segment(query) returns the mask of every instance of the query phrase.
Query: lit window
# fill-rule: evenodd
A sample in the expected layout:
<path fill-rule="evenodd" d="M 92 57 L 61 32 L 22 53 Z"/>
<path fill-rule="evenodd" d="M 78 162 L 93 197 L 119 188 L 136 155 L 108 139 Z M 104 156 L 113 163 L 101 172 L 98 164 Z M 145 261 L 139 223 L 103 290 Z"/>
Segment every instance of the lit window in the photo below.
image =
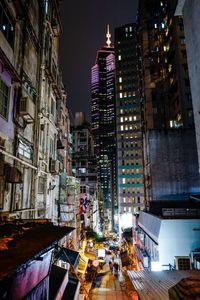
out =
<path fill-rule="evenodd" d="M 122 183 L 125 184 L 126 183 L 126 179 L 124 178 L 122 178 Z"/>
<path fill-rule="evenodd" d="M 123 117 L 120 117 L 120 122 L 123 122 Z"/>
<path fill-rule="evenodd" d="M 123 96 L 123 94 L 122 93 L 119 94 L 120 96 L 121 99 Z"/>
<path fill-rule="evenodd" d="M 0 22 L 0 27 L 2 32 L 4 36 L 7 40 L 11 47 L 13 46 L 14 38 L 14 27 L 13 22 L 10 16 L 9 14 L 8 16 L 8 11 L 5 10 L 4 5 L 3 3 L 0 3 L 0 15 L 1 13 Z M 2 0 L 1 2 L 3 2 Z"/>
<path fill-rule="evenodd" d="M 172 68 L 172 66 L 173 65 L 169 64 L 168 69 L 169 72 L 171 72 Z"/>
<path fill-rule="evenodd" d="M 29 159 L 33 158 L 32 157 L 32 152 L 33 152 L 31 147 L 24 142 L 23 140 L 19 139 L 18 151 L 20 155 L 21 155 Z"/>
<path fill-rule="evenodd" d="M 121 61 L 121 55 L 118 55 L 118 60 Z"/>
<path fill-rule="evenodd" d="M 124 130 L 124 126 L 122 125 L 120 127 L 122 132 Z"/>
<path fill-rule="evenodd" d="M 119 83 L 122 83 L 122 77 L 119 77 Z"/>
<path fill-rule="evenodd" d="M 136 116 L 133 117 L 134 119 L 135 122 L 137 119 L 137 117 Z"/>
<path fill-rule="evenodd" d="M 154 24 L 154 28 L 157 28 L 157 24 Z"/>
<path fill-rule="evenodd" d="M 132 27 L 130 25 L 129 30 L 131 33 L 132 31 Z"/>
<path fill-rule="evenodd" d="M 130 116 L 129 119 L 129 121 L 132 121 L 132 116 Z"/>

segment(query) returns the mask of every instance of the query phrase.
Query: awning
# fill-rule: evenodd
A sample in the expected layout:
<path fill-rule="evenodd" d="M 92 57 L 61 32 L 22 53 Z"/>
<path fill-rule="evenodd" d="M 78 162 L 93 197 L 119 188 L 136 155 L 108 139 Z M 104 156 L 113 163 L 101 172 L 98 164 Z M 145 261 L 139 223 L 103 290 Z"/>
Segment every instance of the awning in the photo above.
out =
<path fill-rule="evenodd" d="M 66 262 L 70 263 L 76 268 L 79 262 L 80 257 L 79 252 L 66 248 L 62 247 L 60 251 L 56 256 L 58 258 Z"/>
<path fill-rule="evenodd" d="M 183 299 L 180 296 L 175 298 L 170 298 L 167 290 L 174 290 L 170 289 L 182 279 L 189 277 L 197 278 L 199 283 L 199 278 L 200 270 L 184 270 L 162 271 L 142 271 L 128 271 L 128 275 L 135 289 L 138 293 L 141 300 L 160 299 L 164 300 L 175 299 Z M 185 299 L 191 299 L 185 292 L 188 291 L 188 286 L 183 288 L 184 292 Z M 198 282 L 197 284 L 195 283 L 197 288 Z M 193 300 L 197 298 L 192 298 Z M 196 282 L 196 278 L 195 281 Z"/>
<path fill-rule="evenodd" d="M 87 268 L 89 258 L 85 256 L 83 252 L 80 252 L 80 259 L 78 265 L 78 273 L 83 274 L 84 274 Z"/>

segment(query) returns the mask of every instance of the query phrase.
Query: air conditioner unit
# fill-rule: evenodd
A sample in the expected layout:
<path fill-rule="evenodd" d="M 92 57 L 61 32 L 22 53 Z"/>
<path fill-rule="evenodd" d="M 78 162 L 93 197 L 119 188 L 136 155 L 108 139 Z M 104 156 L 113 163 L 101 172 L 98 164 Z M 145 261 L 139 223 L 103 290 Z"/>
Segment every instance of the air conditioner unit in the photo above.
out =
<path fill-rule="evenodd" d="M 24 118 L 25 119 L 30 120 L 34 120 L 35 114 L 35 105 L 29 97 L 22 97 L 20 100 L 20 105 L 19 110 L 20 116 L 21 114 Z"/>
<path fill-rule="evenodd" d="M 176 256 L 175 258 L 175 262 L 176 270 L 190 270 L 191 268 L 191 260 L 189 256 Z"/>
<path fill-rule="evenodd" d="M 50 172 L 53 174 L 59 174 L 60 168 L 60 162 L 57 160 L 50 159 Z"/>

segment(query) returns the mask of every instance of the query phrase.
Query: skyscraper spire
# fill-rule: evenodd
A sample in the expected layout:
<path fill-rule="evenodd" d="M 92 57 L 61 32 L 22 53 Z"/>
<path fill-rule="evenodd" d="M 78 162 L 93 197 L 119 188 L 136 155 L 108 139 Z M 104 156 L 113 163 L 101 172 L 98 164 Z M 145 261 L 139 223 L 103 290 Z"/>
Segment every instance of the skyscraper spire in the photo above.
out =
<path fill-rule="evenodd" d="M 106 41 L 107 47 L 110 47 L 111 45 L 111 39 L 110 41 L 111 35 L 109 29 L 109 23 L 107 26 L 107 35 L 106 33 L 107 40 Z"/>

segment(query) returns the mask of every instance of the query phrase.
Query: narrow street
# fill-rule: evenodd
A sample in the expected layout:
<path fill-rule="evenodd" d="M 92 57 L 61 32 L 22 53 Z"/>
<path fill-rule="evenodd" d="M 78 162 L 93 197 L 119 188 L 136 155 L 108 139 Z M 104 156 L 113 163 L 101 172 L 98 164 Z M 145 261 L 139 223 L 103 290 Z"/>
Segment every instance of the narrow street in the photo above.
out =
<path fill-rule="evenodd" d="M 106 259 L 106 263 L 101 271 L 98 275 L 96 279 L 95 287 L 90 291 L 88 299 L 93 300 L 123 300 L 138 299 L 134 295 L 134 291 L 133 287 L 126 274 L 126 270 L 122 270 L 121 265 L 117 275 L 114 275 L 112 271 L 110 271 L 109 264 L 109 255 Z M 118 258 L 118 260 L 120 266 L 120 261 Z"/>

